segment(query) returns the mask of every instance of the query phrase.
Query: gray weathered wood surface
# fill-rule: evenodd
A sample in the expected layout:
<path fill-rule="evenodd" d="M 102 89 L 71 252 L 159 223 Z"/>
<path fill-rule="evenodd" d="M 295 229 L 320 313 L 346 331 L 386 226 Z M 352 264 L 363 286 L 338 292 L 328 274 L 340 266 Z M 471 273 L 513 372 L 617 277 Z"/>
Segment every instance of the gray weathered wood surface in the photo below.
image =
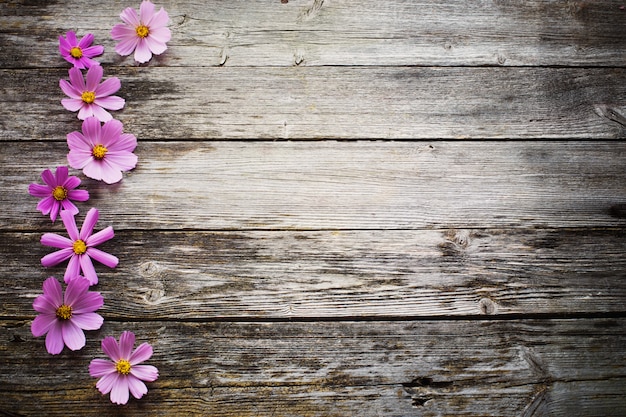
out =
<path fill-rule="evenodd" d="M 0 416 L 149 416 L 626 416 L 626 63 L 626 11 L 620 1 L 377 1 L 303 0 L 164 1 L 173 35 L 167 52 L 141 67 L 115 54 L 109 32 L 123 8 L 140 4 L 121 2 L 0 0 L 0 287 Z M 92 206 L 102 211 L 97 229 L 112 225 L 117 237 L 101 246 L 121 259 L 117 269 L 98 268 L 105 323 L 100 331 L 87 332 L 87 347 L 53 357 L 45 352 L 44 339 L 31 337 L 32 303 L 46 277 L 63 275 L 63 265 L 45 270 L 38 261 L 51 250 L 38 244 L 41 233 L 64 231 L 35 210 L 36 200 L 26 192 L 42 170 L 66 163 L 66 134 L 81 127 L 78 119 L 61 107 L 58 80 L 67 77 L 67 63 L 58 56 L 57 37 L 67 31 L 92 32 L 107 51 L 100 59 L 107 77 L 119 76 L 127 107 L 114 114 L 138 140 L 139 165 L 118 184 L 109 186 L 81 177 L 91 196 L 79 218 Z M 151 362 L 161 371 L 146 397 L 119 408 L 100 395 L 86 369 L 92 357 L 101 357 L 99 340 L 128 329 L 155 346 Z"/>

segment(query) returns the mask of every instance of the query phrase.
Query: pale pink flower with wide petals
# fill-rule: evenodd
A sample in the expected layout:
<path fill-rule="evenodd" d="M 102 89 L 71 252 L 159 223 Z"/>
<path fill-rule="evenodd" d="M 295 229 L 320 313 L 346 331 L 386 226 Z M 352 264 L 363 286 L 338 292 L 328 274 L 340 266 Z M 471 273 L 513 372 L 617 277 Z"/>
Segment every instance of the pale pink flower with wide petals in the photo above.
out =
<path fill-rule="evenodd" d="M 79 350 L 85 346 L 86 340 L 83 330 L 97 330 L 103 325 L 103 317 L 94 312 L 103 306 L 104 300 L 100 292 L 89 292 L 89 282 L 81 276 L 74 276 L 69 281 L 64 295 L 61 286 L 56 278 L 52 277 L 45 280 L 43 284 L 43 295 L 36 297 L 33 303 L 33 308 L 40 313 L 32 322 L 31 331 L 35 337 L 40 337 L 47 333 L 45 343 L 47 351 L 51 354 L 59 354 L 63 349 L 64 345 L 73 350 Z"/>
<path fill-rule="evenodd" d="M 28 189 L 30 195 L 41 198 L 36 208 L 45 215 L 49 214 L 52 221 L 54 222 L 61 209 L 66 210 L 74 214 L 78 214 L 79 210 L 71 200 L 79 201 L 83 202 L 89 200 L 89 194 L 87 190 L 76 190 L 82 181 L 77 177 L 68 175 L 68 168 L 65 166 L 58 166 L 53 174 L 48 168 L 41 173 L 41 177 L 45 185 L 34 183 L 30 184 Z"/>
<path fill-rule="evenodd" d="M 68 155 L 68 161 L 71 167 L 82 170 L 87 177 L 98 180 L 102 180 L 109 184 L 122 180 L 122 172 L 131 170 L 136 166 L 138 158 L 133 152 L 137 144 L 136 136 L 122 132 L 123 124 L 114 118 L 103 125 L 93 116 L 84 120 L 82 126 L 82 133 L 77 131 L 72 132 L 67 135 L 67 141 L 70 151 Z"/>
<path fill-rule="evenodd" d="M 104 352 L 112 361 L 101 359 L 93 359 L 89 366 L 89 372 L 92 377 L 100 378 L 95 386 L 104 395 L 110 392 L 110 399 L 113 404 L 126 404 L 129 399 L 129 391 L 135 398 L 139 399 L 148 391 L 144 381 L 151 382 L 158 378 L 158 369 L 151 365 L 139 365 L 152 356 L 153 348 L 147 343 L 142 343 L 133 351 L 135 340 L 135 334 L 129 331 L 124 331 L 121 335 L 118 344 L 115 338 L 109 336 L 102 340 L 101 345 Z"/>
<path fill-rule="evenodd" d="M 169 19 L 168 14 L 163 7 L 157 12 L 155 12 L 155 5 L 147 0 L 141 2 L 139 15 L 135 9 L 129 7 L 123 10 L 120 17 L 124 23 L 115 25 L 111 31 L 111 36 L 115 40 L 121 41 L 115 47 L 116 52 L 124 57 L 134 52 L 134 59 L 141 64 L 151 60 L 152 54 L 159 55 L 167 49 L 166 43 L 171 39 L 171 32 L 166 26 Z"/>
<path fill-rule="evenodd" d="M 74 67 L 69 70 L 69 81 L 61 79 L 59 83 L 61 89 L 69 98 L 61 100 L 63 107 L 71 112 L 78 111 L 77 117 L 82 120 L 92 116 L 97 117 L 100 121 L 105 122 L 112 119 L 111 114 L 105 110 L 118 110 L 124 107 L 125 101 L 123 98 L 111 95 L 121 89 L 121 81 L 116 77 L 112 77 L 101 82 L 103 74 L 103 68 L 99 65 L 93 65 L 88 69 L 85 80 L 80 69 Z"/>
<path fill-rule="evenodd" d="M 100 244 L 114 238 L 113 228 L 109 226 L 102 230 L 93 234 L 92 233 L 99 216 L 98 209 L 91 208 L 86 215 L 79 233 L 73 214 L 68 211 L 61 211 L 60 215 L 68 234 L 69 238 L 53 233 L 45 233 L 40 240 L 43 245 L 62 249 L 42 257 L 41 262 L 44 267 L 51 267 L 69 259 L 68 265 L 64 277 L 65 282 L 69 284 L 69 280 L 82 273 L 92 286 L 98 283 L 98 278 L 91 258 L 111 268 L 115 268 L 119 260 L 114 256 L 96 248 Z"/>
<path fill-rule="evenodd" d="M 81 39 L 77 41 L 76 33 L 72 31 L 67 31 L 65 39 L 63 36 L 59 36 L 59 50 L 63 58 L 77 68 L 82 69 L 89 68 L 94 65 L 99 65 L 98 61 L 93 61 L 93 57 L 101 55 L 104 51 L 104 47 L 100 45 L 91 46 L 94 40 L 94 34 L 88 33 Z"/>

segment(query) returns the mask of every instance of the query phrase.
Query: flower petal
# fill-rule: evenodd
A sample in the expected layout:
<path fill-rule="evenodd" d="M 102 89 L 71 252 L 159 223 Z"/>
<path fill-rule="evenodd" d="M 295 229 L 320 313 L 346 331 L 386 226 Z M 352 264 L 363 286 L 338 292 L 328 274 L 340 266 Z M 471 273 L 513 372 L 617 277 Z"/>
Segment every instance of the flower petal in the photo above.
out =
<path fill-rule="evenodd" d="M 112 184 L 121 181 L 123 177 L 121 172 L 119 168 L 110 162 L 106 158 L 101 162 L 103 162 L 100 166 L 100 171 L 101 177 L 104 182 L 108 184 Z"/>
<path fill-rule="evenodd" d="M 54 355 L 58 354 L 62 351 L 64 346 L 63 337 L 62 326 L 58 319 L 49 329 L 45 341 L 46 348 L 49 353 Z"/>
<path fill-rule="evenodd" d="M 96 330 L 100 329 L 104 321 L 103 317 L 96 313 L 91 312 L 93 313 L 75 314 L 71 319 L 73 323 L 81 329 L 86 330 Z"/>
<path fill-rule="evenodd" d="M 79 213 L 79 212 L 78 208 L 68 199 L 66 199 L 59 202 L 56 202 L 57 204 L 60 203 L 61 208 L 70 212 L 75 215 Z M 51 213 L 51 219 L 52 217 L 53 212 Z M 58 213 L 58 206 L 56 210 Z M 54 222 L 54 218 L 52 221 Z"/>
<path fill-rule="evenodd" d="M 89 58 L 97 56 L 102 55 L 104 51 L 104 47 L 101 45 L 94 45 L 96 46 L 92 46 L 83 48 L 83 56 L 89 57 Z"/>
<path fill-rule="evenodd" d="M 151 365 L 135 365 L 131 367 L 131 374 L 144 381 L 152 382 L 158 379 L 158 369 Z"/>
<path fill-rule="evenodd" d="M 96 91 L 101 80 L 103 75 L 103 67 L 99 66 L 94 66 L 90 68 L 87 72 L 86 79 L 86 90 L 89 91 L 94 92 Z"/>
<path fill-rule="evenodd" d="M 82 91 L 79 90 L 74 86 L 67 81 L 63 79 L 59 80 L 59 85 L 62 91 L 70 98 L 82 101 L 81 97 Z"/>
<path fill-rule="evenodd" d="M 133 348 L 135 341 L 135 336 L 133 332 L 129 331 L 124 331 L 120 336 L 119 344 L 121 357 L 126 359 L 130 358 Z"/>
<path fill-rule="evenodd" d="M 54 324 L 57 319 L 54 314 L 41 314 L 36 317 L 31 324 L 31 332 L 33 336 L 38 337 L 42 336 L 47 333 Z"/>
<path fill-rule="evenodd" d="M 97 180 L 102 180 L 102 169 L 103 163 L 92 158 L 88 161 L 87 161 L 82 168 L 83 168 L 83 173 L 88 177 Z M 69 154 L 68 159 L 69 161 Z"/>
<path fill-rule="evenodd" d="M 167 49 L 167 45 L 156 38 L 152 36 L 149 36 L 145 38 L 145 43 L 146 41 L 148 47 L 153 54 L 158 55 L 162 54 Z"/>
<path fill-rule="evenodd" d="M 121 12 L 120 17 L 125 23 L 133 27 L 137 26 L 140 24 L 139 17 L 135 9 L 128 7 Z"/>
<path fill-rule="evenodd" d="M 69 248 L 65 248 L 54 252 L 44 256 L 41 260 L 42 266 L 47 267 L 51 267 L 56 265 L 66 260 L 74 255 L 73 249 Z"/>
<path fill-rule="evenodd" d="M 28 191 L 30 195 L 41 198 L 44 197 L 48 197 L 51 195 L 52 191 L 51 187 L 47 185 L 43 185 L 35 183 L 31 183 L 28 188 Z"/>
<path fill-rule="evenodd" d="M 89 198 L 89 194 L 87 190 L 70 190 L 68 193 L 68 198 L 71 200 L 83 202 L 88 200 Z"/>
<path fill-rule="evenodd" d="M 68 212 L 61 212 L 60 216 L 61 216 L 64 225 L 68 233 L 69 237 L 73 242 L 79 239 L 79 233 L 76 224 L 74 215 Z"/>
<path fill-rule="evenodd" d="M 86 91 L 86 87 L 84 78 L 80 69 L 74 67 L 70 68 L 68 72 L 71 85 L 80 94 L 85 91 Z"/>
<path fill-rule="evenodd" d="M 102 359 L 93 359 L 90 363 L 89 368 L 89 372 L 90 376 L 98 378 L 109 374 L 116 373 L 115 364 L 110 361 Z"/>
<path fill-rule="evenodd" d="M 112 119 L 112 115 L 105 110 L 100 106 L 95 104 L 95 101 L 90 107 L 91 114 L 99 120 L 99 121 L 104 122 L 110 121 Z"/>
<path fill-rule="evenodd" d="M 57 205 L 56 204 L 57 202 L 53 197 L 49 196 L 39 201 L 36 208 L 40 211 L 45 215 L 52 212 L 54 208 L 56 208 L 58 212 L 58 209 Z"/>
<path fill-rule="evenodd" d="M 86 343 L 86 339 L 84 333 L 73 321 L 73 319 L 63 321 L 62 331 L 63 335 L 63 340 L 65 344 L 69 349 L 74 351 L 82 349 Z"/>
<path fill-rule="evenodd" d="M 104 97 L 96 98 L 94 104 L 108 110 L 119 110 L 123 108 L 125 104 L 125 99 L 117 96 L 108 96 Z"/>
<path fill-rule="evenodd" d="M 88 237 L 85 241 L 87 243 L 88 247 L 92 248 L 99 245 L 104 242 L 108 241 L 114 237 L 114 231 L 111 225 L 106 227 L 106 228 Z"/>
<path fill-rule="evenodd" d="M 63 249 L 72 248 L 73 241 L 67 238 L 68 237 L 61 236 L 55 233 L 44 233 L 41 238 L 40 241 L 42 245 L 47 246 Z"/>
<path fill-rule="evenodd" d="M 62 303 L 57 302 L 52 298 L 45 294 L 36 297 L 33 302 L 33 309 L 39 313 L 46 314 L 54 316 L 56 314 L 56 310 Z"/>
<path fill-rule="evenodd" d="M 104 302 L 104 297 L 98 292 L 88 291 L 82 298 L 72 305 L 73 312 L 76 314 L 81 314 L 93 312 L 97 310 L 103 306 Z"/>
<path fill-rule="evenodd" d="M 123 133 L 120 136 L 120 137 L 116 143 L 109 147 L 109 151 L 112 152 L 124 151 L 133 152 L 137 145 L 137 139 L 133 134 Z"/>
<path fill-rule="evenodd" d="M 123 56 L 127 56 L 133 53 L 134 49 L 135 50 L 140 38 L 139 39 L 136 35 L 132 37 L 124 38 L 115 46 L 115 50 L 119 55 Z"/>
<path fill-rule="evenodd" d="M 118 91 L 121 87 L 121 83 L 118 77 L 112 77 L 105 80 L 95 88 L 95 94 L 97 99 L 102 97 L 109 96 Z"/>
<path fill-rule="evenodd" d="M 162 6 L 161 9 L 153 15 L 149 22 L 147 22 L 150 29 L 151 34 L 156 30 L 164 28 L 168 24 L 169 16 L 166 10 Z M 169 41 L 169 37 L 168 39 L 165 41 Z"/>
<path fill-rule="evenodd" d="M 107 155 L 107 162 L 112 165 L 115 165 L 118 170 L 123 171 L 127 171 L 131 170 L 136 167 L 138 157 L 133 153 L 123 151 L 121 152 L 109 152 Z"/>
<path fill-rule="evenodd" d="M 73 307 L 75 303 L 79 301 L 89 289 L 89 282 L 84 279 L 72 279 L 67 285 L 64 298 L 64 304 Z"/>
<path fill-rule="evenodd" d="M 55 186 L 58 185 L 64 185 L 65 183 L 68 179 L 68 170 L 67 166 L 58 166 L 55 172 Z"/>
<path fill-rule="evenodd" d="M 101 342 L 101 346 L 104 353 L 108 356 L 115 362 L 122 358 L 120 351 L 119 346 L 115 338 L 111 336 L 106 336 Z"/>
<path fill-rule="evenodd" d="M 129 398 L 128 376 L 120 375 L 117 380 L 113 385 L 110 396 L 110 398 L 113 403 L 122 405 L 127 403 Z"/>
<path fill-rule="evenodd" d="M 95 208 L 91 208 L 87 213 L 80 231 L 78 238 L 86 242 L 90 239 L 89 238 L 93 231 L 93 229 L 98 220 L 99 216 L 99 211 Z"/>
<path fill-rule="evenodd" d="M 77 46 L 78 46 L 83 50 L 94 42 L 94 35 L 90 33 L 88 33 L 78 42 Z"/>
<path fill-rule="evenodd" d="M 85 278 L 89 281 L 90 285 L 96 285 L 98 282 L 98 278 L 94 267 L 91 259 L 87 253 L 82 255 L 78 256 L 80 263 L 80 267 L 82 271 Z"/>
<path fill-rule="evenodd" d="M 131 365 L 136 365 L 147 360 L 151 357 L 153 353 L 153 347 L 149 344 L 144 342 L 135 349 L 128 359 Z"/>
<path fill-rule="evenodd" d="M 80 276 L 80 260 L 79 262 L 80 255 L 77 255 L 73 253 L 69 260 L 64 276 L 64 281 L 67 283 L 79 276 Z"/>
<path fill-rule="evenodd" d="M 143 1 L 140 5 L 139 18 L 142 23 L 148 26 L 155 13 L 154 11 L 155 7 L 155 6 L 152 2 L 148 1 Z"/>
<path fill-rule="evenodd" d="M 139 379 L 132 375 L 132 374 L 127 376 L 128 383 L 128 387 L 131 394 L 137 399 L 139 399 L 148 392 L 146 385 Z"/>
<path fill-rule="evenodd" d="M 90 247 L 87 252 L 89 256 L 98 262 L 110 268 L 115 268 L 119 262 L 119 259 L 113 255 L 107 253 L 100 250 L 96 248 Z"/>
<path fill-rule="evenodd" d="M 67 110 L 73 112 L 81 110 L 84 106 L 85 103 L 80 99 L 75 98 L 71 98 L 69 99 L 62 99 L 61 102 L 62 106 Z"/>
<path fill-rule="evenodd" d="M 120 377 L 117 371 L 109 374 L 105 375 L 97 382 L 96 387 L 102 394 L 106 394 L 110 392 L 115 384 L 117 384 L 117 382 Z"/>
<path fill-rule="evenodd" d="M 135 49 L 134 58 L 136 62 L 143 63 L 147 62 L 152 58 L 152 54 L 144 37 L 143 39 L 140 39 Z"/>

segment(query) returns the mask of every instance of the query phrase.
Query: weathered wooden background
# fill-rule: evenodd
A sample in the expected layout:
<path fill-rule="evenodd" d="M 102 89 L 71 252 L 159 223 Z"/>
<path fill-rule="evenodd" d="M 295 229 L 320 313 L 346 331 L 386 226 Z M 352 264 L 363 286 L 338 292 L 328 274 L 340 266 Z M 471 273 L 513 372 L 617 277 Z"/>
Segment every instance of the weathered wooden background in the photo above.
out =
<path fill-rule="evenodd" d="M 626 128 L 626 12 L 623 1 L 531 0 L 527 1 L 299 0 L 159 1 L 169 11 L 172 37 L 166 53 L 141 66 L 116 54 L 109 32 L 122 9 L 140 2 L 0 0 L 0 415 L 9 416 L 492 416 L 626 416 Z M 99 207 L 101 214 L 97 229 L 113 225 L 117 237 L 101 247 L 121 258 L 118 269 L 98 268 L 105 323 L 100 331 L 88 332 L 84 350 L 47 355 L 43 339 L 31 336 L 32 302 L 47 275 L 62 276 L 64 266 L 44 270 L 39 259 L 51 251 L 38 243 L 42 233 L 63 229 L 35 210 L 36 200 L 26 192 L 43 169 L 66 163 L 66 134 L 81 127 L 78 119 L 61 107 L 58 80 L 67 77 L 68 64 L 58 55 L 57 38 L 68 30 L 92 34 L 107 49 L 100 59 L 107 76 L 119 76 L 127 106 L 114 114 L 138 140 L 139 166 L 112 187 L 81 177 L 92 198 L 79 208 Z M 92 357 L 101 357 L 100 339 L 129 329 L 153 345 L 160 376 L 144 398 L 119 408 L 100 395 L 86 369 Z"/>

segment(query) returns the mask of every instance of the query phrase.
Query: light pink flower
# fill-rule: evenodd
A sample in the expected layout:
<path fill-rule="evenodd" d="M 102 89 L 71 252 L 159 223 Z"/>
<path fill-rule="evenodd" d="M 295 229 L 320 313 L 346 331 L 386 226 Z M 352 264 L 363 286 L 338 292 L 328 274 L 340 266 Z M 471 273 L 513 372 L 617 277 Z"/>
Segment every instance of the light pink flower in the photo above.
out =
<path fill-rule="evenodd" d="M 115 338 L 109 336 L 102 340 L 101 345 L 104 352 L 112 361 L 101 359 L 93 359 L 89 366 L 89 372 L 92 377 L 100 378 L 95 386 L 104 395 L 110 392 L 110 401 L 116 404 L 126 404 L 129 399 L 129 391 L 137 400 L 149 391 L 143 381 L 153 382 L 158 378 L 158 369 L 150 365 L 139 365 L 152 356 L 153 348 L 147 343 L 142 343 L 133 351 L 135 336 L 131 331 L 124 331 L 121 335 L 118 344 Z"/>
<path fill-rule="evenodd" d="M 93 65 L 87 70 L 86 82 L 80 69 L 74 67 L 69 70 L 69 81 L 61 79 L 59 83 L 61 89 L 69 98 L 61 100 L 63 107 L 70 111 L 78 111 L 78 118 L 82 120 L 92 116 L 97 117 L 100 121 L 105 122 L 112 119 L 111 114 L 105 110 L 118 110 L 124 107 L 125 101 L 123 98 L 112 95 L 121 88 L 121 81 L 116 77 L 109 78 L 100 83 L 103 75 L 103 68 L 99 65 Z"/>
<path fill-rule="evenodd" d="M 54 222 L 61 209 L 66 210 L 74 214 L 78 214 L 78 209 L 71 200 L 81 201 L 87 201 L 89 197 L 88 191 L 84 190 L 76 190 L 75 188 L 79 186 L 81 182 L 79 178 L 74 176 L 68 176 L 68 168 L 65 166 L 58 166 L 54 174 L 48 169 L 44 170 L 40 175 L 46 185 L 33 183 L 29 185 L 29 194 L 36 197 L 42 198 L 37 205 L 37 209 L 45 215 L 49 214 L 52 221 Z"/>
<path fill-rule="evenodd" d="M 100 45 L 91 46 L 94 40 L 94 35 L 90 33 L 86 34 L 79 42 L 74 31 L 68 31 L 65 39 L 63 36 L 59 36 L 59 50 L 63 58 L 77 68 L 82 69 L 89 68 L 94 65 L 99 65 L 98 61 L 93 61 L 93 57 L 101 55 L 104 51 L 104 47 Z"/>
<path fill-rule="evenodd" d="M 139 15 L 135 9 L 129 7 L 123 10 L 120 17 L 124 23 L 118 24 L 113 27 L 111 31 L 111 35 L 114 40 L 120 41 L 115 48 L 116 52 L 124 57 L 134 52 L 134 59 L 138 62 L 143 63 L 149 61 L 153 54 L 159 55 L 167 49 L 166 43 L 171 39 L 171 32 L 166 26 L 169 19 L 168 13 L 162 8 L 155 14 L 155 5 L 147 0 L 141 2 Z"/>
<path fill-rule="evenodd" d="M 70 259 L 64 276 L 65 283 L 69 283 L 72 278 L 82 273 L 91 285 L 98 284 L 98 279 L 91 258 L 111 268 L 117 267 L 118 258 L 96 248 L 100 244 L 113 238 L 114 232 L 111 226 L 93 234 L 93 229 L 98 219 L 99 213 L 97 209 L 91 208 L 86 215 L 84 222 L 79 233 L 73 214 L 68 211 L 61 211 L 60 216 L 69 235 L 69 238 L 53 233 L 46 233 L 40 238 L 43 245 L 62 249 L 42 257 L 41 262 L 44 267 L 50 267 Z"/>
<path fill-rule="evenodd" d="M 67 141 L 70 151 L 68 155 L 68 161 L 71 167 L 77 169 L 82 169 L 84 174 L 90 178 L 103 181 L 109 184 L 122 180 L 122 172 L 131 170 L 136 166 L 137 157 L 133 152 L 137 144 L 136 136 L 130 134 L 122 133 L 123 125 L 117 120 L 113 119 L 101 125 L 95 117 L 91 117 L 84 120 L 82 127 L 82 133 L 77 131 L 72 132 L 67 135 Z"/>
<path fill-rule="evenodd" d="M 83 330 L 97 330 L 102 326 L 103 318 L 98 314 L 93 312 L 102 307 L 104 300 L 100 293 L 88 291 L 89 283 L 86 279 L 80 276 L 74 276 L 69 281 L 65 293 L 62 292 L 61 284 L 53 277 L 46 279 L 43 284 L 43 295 L 36 297 L 33 303 L 33 308 L 40 313 L 32 322 L 31 331 L 35 337 L 40 337 L 47 333 L 45 343 L 47 351 L 51 354 L 57 354 L 62 351 L 64 345 L 73 350 L 78 350 L 84 347 L 86 341 Z"/>

